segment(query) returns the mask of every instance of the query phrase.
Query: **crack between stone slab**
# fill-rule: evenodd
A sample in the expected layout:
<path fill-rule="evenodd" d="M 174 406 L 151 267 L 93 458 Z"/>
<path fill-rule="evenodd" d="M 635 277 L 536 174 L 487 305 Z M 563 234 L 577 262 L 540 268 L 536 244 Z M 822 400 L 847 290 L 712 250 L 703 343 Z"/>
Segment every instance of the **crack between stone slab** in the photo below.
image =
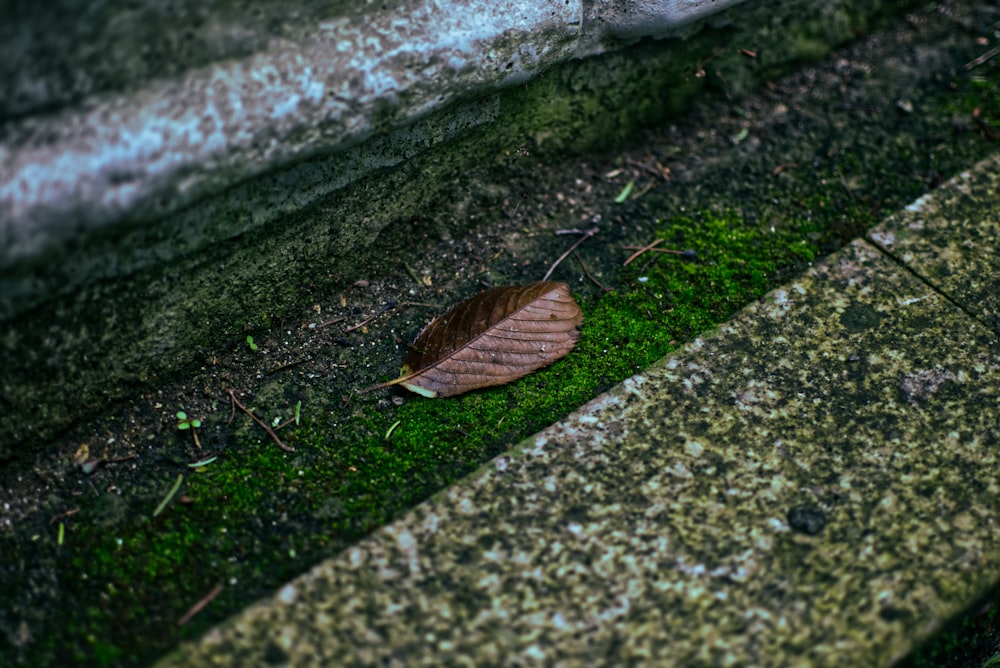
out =
<path fill-rule="evenodd" d="M 1000 335 L 1000 331 L 997 331 L 978 315 L 967 308 L 961 303 L 952 297 L 928 278 L 917 272 L 889 249 L 875 240 L 866 232 L 862 238 L 865 242 L 870 244 L 890 261 L 939 295 L 967 316 L 988 330 Z"/>

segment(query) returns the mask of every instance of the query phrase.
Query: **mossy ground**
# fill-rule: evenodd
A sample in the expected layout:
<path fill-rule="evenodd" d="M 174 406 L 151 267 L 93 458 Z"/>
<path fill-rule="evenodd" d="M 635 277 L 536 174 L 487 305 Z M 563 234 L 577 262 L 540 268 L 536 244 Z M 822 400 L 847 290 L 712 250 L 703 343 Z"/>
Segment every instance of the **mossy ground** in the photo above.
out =
<path fill-rule="evenodd" d="M 654 234 L 671 245 L 695 251 L 695 260 L 649 251 L 614 276 L 613 292 L 578 282 L 578 298 L 586 318 L 580 341 L 570 356 L 514 384 L 440 401 L 406 397 L 400 406 L 373 397 L 349 395 L 348 405 L 319 413 L 307 406 L 307 420 L 289 439 L 300 454 L 284 452 L 265 439 L 231 443 L 217 462 L 193 469 L 178 461 L 174 468 L 185 478 L 180 493 L 161 515 L 153 517 L 150 499 L 140 520 L 109 533 L 99 524 L 75 524 L 59 567 L 78 576 L 67 594 L 90 599 L 97 581 L 100 598 L 63 632 L 88 639 L 63 659 L 79 663 L 130 663 L 146 654 L 131 639 L 176 632 L 168 628 L 143 628 L 144 621 L 191 604 L 218 584 L 225 585 L 212 610 L 182 632 L 185 636 L 245 599 L 247 590 L 263 593 L 315 561 L 318 555 L 333 553 L 479 466 L 485 461 L 719 322 L 811 262 L 822 236 L 813 222 L 802 221 L 778 231 L 747 223 L 734 211 L 674 216 L 653 221 Z M 109 617 L 122 621 L 122 634 L 98 635 Z M 164 477 L 156 498 L 165 496 L 175 477 Z"/>
<path fill-rule="evenodd" d="M 897 107 L 899 92 L 866 70 L 870 56 L 862 49 L 840 55 L 827 68 L 787 79 L 760 96 L 735 102 L 712 96 L 674 126 L 655 128 L 613 154 L 545 165 L 526 157 L 524 169 L 498 189 L 497 214 L 482 216 L 490 230 L 454 231 L 429 212 L 421 237 L 411 229 L 387 233 L 383 242 L 400 255 L 373 270 L 365 282 L 286 320 L 268 314 L 246 313 L 258 351 L 241 341 L 226 353 L 204 353 L 206 374 L 137 401 L 133 414 L 94 426 L 88 440 L 112 447 L 134 420 L 151 443 L 139 451 L 153 473 L 134 478 L 122 472 L 130 463 L 108 463 L 86 477 L 70 465 L 75 447 L 64 446 L 67 474 L 58 483 L 71 492 L 43 508 L 53 512 L 2 546 L 19 561 L 0 586 L 9 613 L 29 620 L 3 646 L 3 662 L 37 665 L 140 665 L 181 639 L 193 637 L 322 558 L 331 555 L 602 391 L 714 326 L 948 176 L 996 149 L 999 67 L 989 62 L 967 74 L 947 69 L 906 92 L 922 109 L 918 115 Z M 553 233 L 554 229 L 595 224 L 601 229 L 553 274 L 570 283 L 586 316 L 579 344 L 567 358 L 514 384 L 446 400 L 426 400 L 397 389 L 362 395 L 351 390 L 392 377 L 406 344 L 435 309 L 423 306 L 389 309 L 364 327 L 349 329 L 392 302 L 434 303 L 441 310 L 480 284 L 535 281 L 575 238 Z M 268 421 L 290 418 L 301 400 L 303 421 L 278 431 L 296 450 L 285 453 L 243 414 L 236 412 L 232 424 L 226 388 L 237 385 L 244 402 Z M 697 260 L 648 251 L 623 268 L 632 249 L 660 239 L 659 249 L 695 250 Z M 173 416 L 181 408 L 202 420 L 200 451 Z M 152 514 L 180 474 L 184 483 L 162 513 Z M 178 621 L 197 601 L 218 592 L 205 608 L 181 626 Z M 647 171 L 655 161 L 674 167 L 670 181 Z M 631 199 L 619 205 L 612 201 L 630 179 L 636 183 Z M 823 77 L 841 82 L 848 89 L 815 102 L 830 87 Z M 965 63 L 977 49 L 956 47 L 955 63 Z M 210 453 L 219 459 L 198 468 L 188 465 Z"/>
<path fill-rule="evenodd" d="M 1000 597 L 994 591 L 971 606 L 966 614 L 952 620 L 934 636 L 920 645 L 909 657 L 899 664 L 900 668 L 987 668 L 1000 666 Z"/>

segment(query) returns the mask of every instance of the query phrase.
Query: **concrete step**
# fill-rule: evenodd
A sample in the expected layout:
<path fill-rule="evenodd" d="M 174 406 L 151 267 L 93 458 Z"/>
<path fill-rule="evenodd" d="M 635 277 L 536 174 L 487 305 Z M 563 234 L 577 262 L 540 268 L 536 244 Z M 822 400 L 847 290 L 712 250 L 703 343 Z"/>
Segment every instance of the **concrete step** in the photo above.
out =
<path fill-rule="evenodd" d="M 705 83 L 679 81 L 673 63 L 702 61 L 737 34 L 768 52 L 767 67 L 786 67 L 844 42 L 883 12 L 865 2 L 800 0 L 783 8 L 783 30 L 772 29 L 773 9 L 740 0 L 680 3 L 510 2 L 286 4 L 243 11 L 226 6 L 194 7 L 117 2 L 59 8 L 25 5 L 0 24 L 0 329 L 0 406 L 0 460 L 14 456 L 17 445 L 48 440 L 75 420 L 92 415 L 95 402 L 128 396 L 121 387 L 165 379 L 191 365 L 193 349 L 226 348 L 242 337 L 246 311 L 291 312 L 309 288 L 342 289 L 349 275 L 385 255 L 378 235 L 395 225 L 407 225 L 443 191 L 460 188 L 468 174 L 519 143 L 543 143 L 562 153 L 569 138 L 608 143 L 608 133 L 597 130 L 593 111 L 616 99 L 615 128 L 626 137 L 636 125 L 620 107 L 638 107 L 631 88 L 668 89 L 679 107 Z M 664 65 L 610 63 L 607 57 L 646 36 L 662 38 Z M 713 63 L 733 62 L 726 75 L 751 89 L 760 83 L 754 61 L 731 48 Z M 539 81 L 539 74 L 580 68 L 580 80 L 606 80 L 591 92 Z M 545 105 L 523 97 L 528 86 L 539 86 Z M 570 121 L 578 104 L 590 110 L 575 127 Z M 317 254 L 304 260 L 303 238 Z"/>
<path fill-rule="evenodd" d="M 1000 156 L 994 156 L 893 216 L 795 281 L 743 310 L 734 319 L 521 444 L 451 488 L 159 662 L 161 668 L 186 665 L 684 665 L 887 665 L 910 652 L 918 642 L 997 583 L 1000 573 L 1000 488 L 994 475 L 1000 450 L 1000 329 L 997 318 L 1000 289 Z"/>

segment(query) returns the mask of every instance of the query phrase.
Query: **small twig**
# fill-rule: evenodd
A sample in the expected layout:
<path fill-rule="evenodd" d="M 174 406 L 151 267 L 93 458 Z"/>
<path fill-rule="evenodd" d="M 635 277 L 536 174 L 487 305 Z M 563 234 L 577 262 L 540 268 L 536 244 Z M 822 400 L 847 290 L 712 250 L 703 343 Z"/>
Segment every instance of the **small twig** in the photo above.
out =
<path fill-rule="evenodd" d="M 525 198 L 525 196 L 522 196 L 517 202 L 515 206 L 513 211 L 508 214 L 508 216 L 512 217 L 516 214 L 519 209 L 520 205 Z"/>
<path fill-rule="evenodd" d="M 688 249 L 681 251 L 670 249 L 641 247 L 633 245 L 626 245 L 621 248 L 628 250 L 643 249 L 649 252 L 654 253 L 666 253 L 680 256 L 686 259 L 694 260 L 698 259 L 697 252 L 692 249 Z"/>
<path fill-rule="evenodd" d="M 542 279 L 543 281 L 547 280 L 558 265 L 586 240 L 598 232 L 600 230 L 595 226 L 584 232 L 580 232 L 581 236 L 575 243 L 552 264 Z"/>
<path fill-rule="evenodd" d="M 307 360 L 303 359 L 293 361 L 279 366 L 271 370 L 266 372 L 265 375 L 271 375 L 278 372 L 303 363 Z"/>
<path fill-rule="evenodd" d="M 110 458 L 102 457 L 94 459 L 90 459 L 79 463 L 84 473 L 89 475 L 95 471 L 100 466 L 106 463 L 115 463 L 135 459 L 138 455 L 133 454 L 131 455 L 115 458 Z"/>
<path fill-rule="evenodd" d="M 841 185 L 850 198 L 854 201 L 855 197 L 839 169 L 837 169 L 838 178 Z"/>
<path fill-rule="evenodd" d="M 628 164 L 638 168 L 666 182 L 670 181 L 670 170 L 657 162 L 655 167 L 646 163 L 629 158 L 624 161 Z"/>
<path fill-rule="evenodd" d="M 776 176 L 788 169 L 796 168 L 800 167 L 798 163 L 784 163 L 779 165 L 772 170 L 772 176 Z"/>
<path fill-rule="evenodd" d="M 639 268 L 638 273 L 641 274 L 645 273 L 650 266 L 658 260 L 661 255 L 655 254 L 658 249 L 654 249 L 650 254 L 650 259 Z"/>
<path fill-rule="evenodd" d="M 347 320 L 346 316 L 339 316 L 324 322 L 316 326 L 315 329 L 318 329 Z"/>
<path fill-rule="evenodd" d="M 243 412 L 253 419 L 261 428 L 263 428 L 281 449 L 287 452 L 295 452 L 295 449 L 283 443 L 271 427 L 262 421 L 237 400 L 233 387 L 226 390 L 231 398 L 233 406 L 233 416 L 237 407 Z M 230 422 L 233 420 L 231 416 Z"/>
<path fill-rule="evenodd" d="M 650 182 L 635 194 L 631 196 L 631 199 L 637 199 L 645 194 L 651 190 L 655 186 L 655 182 Z"/>
<path fill-rule="evenodd" d="M 278 425 L 273 428 L 275 432 L 282 429 L 295 421 L 295 417 L 293 417 L 279 423 Z"/>
<path fill-rule="evenodd" d="M 292 417 L 277 425 L 274 429 L 277 431 L 294 422 L 297 424 L 299 424 L 301 416 L 301 405 L 302 403 L 301 400 L 295 405 L 295 410 Z"/>
<path fill-rule="evenodd" d="M 67 518 L 79 512 L 81 508 L 77 507 L 64 512 L 57 515 L 51 518 L 50 524 L 54 524 L 56 521 Z"/>
<path fill-rule="evenodd" d="M 398 305 L 396 301 L 391 301 L 380 310 L 364 320 L 346 329 L 344 333 L 348 333 L 354 331 L 363 327 L 373 320 Z"/>
<path fill-rule="evenodd" d="M 583 271 L 586 277 L 594 283 L 603 291 L 608 292 L 612 292 L 613 290 L 602 285 L 596 278 L 592 276 L 588 269 L 586 265 L 578 253 L 574 252 L 574 256 L 580 264 Z"/>
<path fill-rule="evenodd" d="M 965 64 L 964 68 L 968 71 L 973 69 L 984 63 L 997 55 L 1000 51 L 1000 45 L 997 45 L 980 56 Z"/>
<path fill-rule="evenodd" d="M 205 596 L 194 604 L 177 622 L 177 626 L 182 626 L 208 605 L 223 589 L 223 584 L 218 584 Z"/>
<path fill-rule="evenodd" d="M 664 241 L 662 238 L 658 238 L 645 246 L 641 247 L 626 260 L 623 264 L 624 267 L 628 265 L 637 258 L 646 252 L 652 249 Z"/>
<path fill-rule="evenodd" d="M 397 305 L 400 307 L 410 306 L 414 306 L 432 308 L 442 308 L 437 304 L 418 302 L 405 301 L 407 302 L 401 302 Z"/>
<path fill-rule="evenodd" d="M 383 312 L 379 312 L 372 315 L 358 323 L 352 326 L 348 327 L 344 332 L 347 333 L 354 331 L 366 325 L 380 315 Z"/>

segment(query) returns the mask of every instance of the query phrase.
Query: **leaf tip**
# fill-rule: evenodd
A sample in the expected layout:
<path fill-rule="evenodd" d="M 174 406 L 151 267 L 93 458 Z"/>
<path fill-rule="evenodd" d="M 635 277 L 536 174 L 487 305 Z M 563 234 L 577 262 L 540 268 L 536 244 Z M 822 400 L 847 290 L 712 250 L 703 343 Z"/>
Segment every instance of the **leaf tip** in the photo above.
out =
<path fill-rule="evenodd" d="M 434 398 L 438 397 L 438 392 L 427 388 L 422 387 L 414 383 L 408 381 L 400 382 L 401 386 L 415 393 L 428 398 Z"/>

